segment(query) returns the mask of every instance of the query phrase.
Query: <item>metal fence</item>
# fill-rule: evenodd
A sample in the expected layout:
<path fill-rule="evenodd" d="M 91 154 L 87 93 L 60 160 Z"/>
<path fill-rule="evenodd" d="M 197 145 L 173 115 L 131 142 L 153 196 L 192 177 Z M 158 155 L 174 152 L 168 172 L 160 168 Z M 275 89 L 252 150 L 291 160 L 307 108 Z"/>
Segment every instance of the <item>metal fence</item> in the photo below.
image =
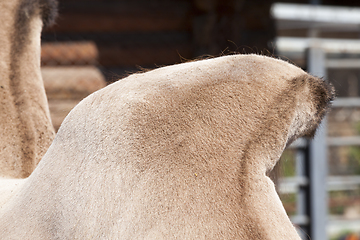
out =
<path fill-rule="evenodd" d="M 304 239 L 323 240 L 328 239 L 328 233 L 335 229 L 339 230 L 344 226 L 360 232 L 360 219 L 346 220 L 332 217 L 328 214 L 329 206 L 329 192 L 358 190 L 360 185 L 360 176 L 355 175 L 341 176 L 328 176 L 328 162 L 331 157 L 329 149 L 338 147 L 353 146 L 360 146 L 360 136 L 340 136 L 328 135 L 327 119 L 325 119 L 314 140 L 309 142 L 301 140 L 290 147 L 296 150 L 295 158 L 296 176 L 282 179 L 280 186 L 280 192 L 291 194 L 296 193 L 296 213 L 290 219 L 301 228 L 300 233 Z M 300 29 L 305 30 L 305 37 L 299 37 L 279 36 L 276 40 L 277 53 L 289 59 L 305 68 L 313 75 L 326 78 L 329 69 L 360 69 L 359 55 L 360 51 L 360 39 L 328 39 L 321 38 L 323 33 L 338 32 L 340 36 L 345 32 L 360 32 L 360 9 L 307 5 L 285 4 L 278 3 L 273 5 L 272 14 L 277 24 L 278 32 L 295 32 Z M 348 108 L 360 108 L 360 98 L 337 98 L 333 104 L 333 109 Z"/>

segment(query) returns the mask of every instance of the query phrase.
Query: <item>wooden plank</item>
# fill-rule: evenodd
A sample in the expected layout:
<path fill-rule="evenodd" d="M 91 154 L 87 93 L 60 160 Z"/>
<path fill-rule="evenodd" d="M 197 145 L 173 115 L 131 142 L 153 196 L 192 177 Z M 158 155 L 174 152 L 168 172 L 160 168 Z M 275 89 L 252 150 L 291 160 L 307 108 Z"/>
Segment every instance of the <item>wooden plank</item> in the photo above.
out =
<path fill-rule="evenodd" d="M 98 64 L 98 57 L 99 53 L 95 42 L 91 41 L 69 41 L 65 42 L 46 42 L 42 44 L 41 49 L 41 66 L 54 65 L 94 65 Z"/>
<path fill-rule="evenodd" d="M 181 61 L 181 57 L 188 59 L 192 58 L 192 44 L 190 35 L 186 32 L 168 32 L 164 33 L 144 33 L 122 34 L 57 34 L 52 37 L 50 33 L 43 36 L 43 56 L 42 61 L 48 65 L 78 65 L 99 64 L 103 67 L 121 67 L 148 66 L 172 64 Z M 87 39 L 87 41 L 82 41 L 79 39 Z"/>
<path fill-rule="evenodd" d="M 173 45 L 160 47 L 142 46 L 128 48 L 124 48 L 120 46 L 112 45 L 99 45 L 99 61 L 101 65 L 106 67 L 117 66 L 123 66 L 127 67 L 132 66 L 144 66 L 166 65 L 180 62 L 182 58 L 190 59 L 192 56 L 192 49 L 190 44 L 183 43 L 185 44 L 175 44 Z"/>
<path fill-rule="evenodd" d="M 67 2 L 60 5 L 60 15 L 55 26 L 45 31 L 46 32 L 56 31 L 57 33 L 66 32 L 111 32 L 144 31 L 163 31 L 191 29 L 191 21 L 189 17 L 191 9 L 191 4 L 184 2 L 165 2 L 161 4 L 152 1 L 116 2 L 105 2 L 105 3 L 93 1 L 77 1 L 73 2 Z"/>
<path fill-rule="evenodd" d="M 105 1 L 83 0 L 76 1 L 70 1 L 68 2 L 60 1 L 60 13 L 73 12 L 93 13 L 96 12 L 120 14 L 136 14 L 140 15 L 145 13 L 154 15 L 167 13 L 169 14 L 174 12 L 178 13 L 182 13 L 185 11 L 189 11 L 192 5 L 191 1 L 171 0 L 172 1 L 164 0 L 158 0 L 154 1 L 148 0 L 133 0 L 111 1 Z"/>
<path fill-rule="evenodd" d="M 100 71 L 100 70 L 93 66 L 78 67 L 74 66 L 67 67 L 61 66 L 55 67 L 41 67 L 42 76 L 44 81 L 44 85 L 47 95 L 49 99 L 81 99 L 85 97 L 95 91 L 105 86 L 106 84 L 104 77 Z"/>
<path fill-rule="evenodd" d="M 186 18 L 176 17 L 171 18 L 167 16 L 163 16 L 159 15 L 155 16 L 140 15 L 113 15 L 96 13 L 98 14 L 72 13 L 66 13 L 68 14 L 63 14 L 55 26 L 51 30 L 58 33 L 67 32 L 75 32 L 79 33 L 86 32 L 118 32 L 141 31 L 162 31 L 181 30 L 188 29 L 189 25 Z"/>

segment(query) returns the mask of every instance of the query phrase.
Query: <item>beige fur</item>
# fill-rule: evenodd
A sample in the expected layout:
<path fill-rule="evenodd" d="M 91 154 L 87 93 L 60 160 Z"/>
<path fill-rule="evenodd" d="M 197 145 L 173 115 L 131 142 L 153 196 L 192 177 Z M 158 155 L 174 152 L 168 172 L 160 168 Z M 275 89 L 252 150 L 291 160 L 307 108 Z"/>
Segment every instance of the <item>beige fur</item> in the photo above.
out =
<path fill-rule="evenodd" d="M 271 181 L 265 173 L 273 168 L 287 144 L 301 136 L 312 136 L 325 113 L 333 94 L 331 89 L 320 79 L 311 76 L 295 66 L 276 59 L 254 55 L 234 55 L 161 68 L 144 73 L 131 75 L 87 97 L 67 116 L 54 141 L 36 169 L 28 179 L 14 183 L 16 189 L 7 198 L 6 202 L 0 209 L 0 236 L 4 239 L 272 239 L 280 240 L 300 239 L 287 216 Z"/>
<path fill-rule="evenodd" d="M 0 0 L 0 20 L 1 24 L 0 31 L 0 119 L 0 176 L 20 178 L 29 176 L 45 153 L 52 141 L 54 136 L 54 130 L 52 126 L 49 113 L 47 100 L 44 89 L 40 69 L 40 36 L 42 25 L 40 6 L 38 8 L 27 4 L 31 2 L 36 3 L 36 0 Z"/>

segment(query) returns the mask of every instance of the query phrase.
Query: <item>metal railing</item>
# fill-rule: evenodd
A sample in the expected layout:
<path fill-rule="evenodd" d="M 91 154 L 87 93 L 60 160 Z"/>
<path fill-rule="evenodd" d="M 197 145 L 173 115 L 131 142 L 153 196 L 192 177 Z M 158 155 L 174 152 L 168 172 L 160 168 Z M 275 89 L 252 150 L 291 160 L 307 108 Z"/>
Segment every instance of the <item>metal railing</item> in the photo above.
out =
<path fill-rule="evenodd" d="M 276 48 L 278 55 L 285 56 L 295 62 L 300 59 L 299 63 L 306 63 L 307 70 L 313 75 L 326 78 L 327 69 L 342 68 L 360 68 L 360 60 L 356 58 L 337 59 L 329 57 L 330 53 L 334 57 L 344 54 L 360 55 L 360 41 L 356 39 L 319 39 L 319 32 L 330 31 L 360 31 L 360 8 L 330 7 L 322 6 L 291 4 L 277 3 L 272 6 L 271 13 L 276 22 L 277 30 L 307 29 L 307 37 L 278 37 L 275 41 Z M 309 142 L 302 140 L 295 143 L 290 147 L 296 148 L 296 177 L 281 179 L 279 190 L 285 192 L 297 192 L 296 215 L 291 217 L 292 222 L 301 227 L 302 239 L 323 240 L 327 239 L 327 227 L 329 218 L 327 214 L 327 190 L 351 189 L 360 185 L 360 177 L 356 176 L 340 177 L 327 177 L 327 150 L 329 146 L 347 146 L 351 145 L 360 146 L 360 137 L 356 136 L 350 137 L 328 137 L 326 119 L 325 119 L 314 140 Z M 333 107 L 360 107 L 360 99 L 354 98 L 341 98 L 334 101 Z"/>

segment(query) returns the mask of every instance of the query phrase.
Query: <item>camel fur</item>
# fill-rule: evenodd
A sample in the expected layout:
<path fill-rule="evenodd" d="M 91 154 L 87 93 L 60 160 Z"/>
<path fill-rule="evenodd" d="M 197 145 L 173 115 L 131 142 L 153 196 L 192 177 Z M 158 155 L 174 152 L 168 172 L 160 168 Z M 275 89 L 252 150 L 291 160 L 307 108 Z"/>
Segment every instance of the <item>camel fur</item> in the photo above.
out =
<path fill-rule="evenodd" d="M 54 130 L 51 122 L 48 105 L 40 70 L 40 36 L 43 22 L 50 24 L 56 14 L 56 2 L 53 0 L 0 0 L 0 20 L 1 24 L 0 33 L 0 45 L 1 49 L 0 54 L 0 140 L 0 176 L 16 178 L 23 178 L 29 176 L 45 153 L 54 138 Z"/>
<path fill-rule="evenodd" d="M 3 189 L 4 200 L 0 201 L 0 236 L 4 239 L 245 239 L 272 239 L 281 240 L 300 239 L 288 217 L 277 194 L 273 183 L 265 174 L 273 168 L 286 146 L 299 137 L 312 137 L 325 114 L 333 97 L 333 89 L 323 81 L 284 61 L 257 55 L 232 55 L 212 59 L 183 63 L 129 76 L 94 93 L 78 104 L 65 119 L 48 151 L 28 179 L 11 181 L 11 189 Z"/>

